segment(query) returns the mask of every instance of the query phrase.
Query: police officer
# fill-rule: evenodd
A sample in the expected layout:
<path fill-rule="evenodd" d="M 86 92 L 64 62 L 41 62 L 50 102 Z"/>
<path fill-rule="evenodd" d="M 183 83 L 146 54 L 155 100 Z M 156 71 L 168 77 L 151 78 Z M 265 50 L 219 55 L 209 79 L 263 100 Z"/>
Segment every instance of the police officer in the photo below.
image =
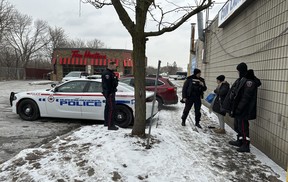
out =
<path fill-rule="evenodd" d="M 115 94 L 117 90 L 118 83 L 118 79 L 114 72 L 115 69 L 116 71 L 116 65 L 114 61 L 108 63 L 108 67 L 102 73 L 102 88 L 103 92 L 102 92 L 106 100 L 105 108 L 104 113 L 104 117 L 105 121 L 104 122 L 104 126 L 108 126 L 108 130 L 118 130 L 118 127 L 115 126 L 114 116 L 115 112 Z"/>
<path fill-rule="evenodd" d="M 203 98 L 204 91 L 208 90 L 207 89 L 205 82 L 205 80 L 201 77 L 201 70 L 195 68 L 193 74 L 194 75 L 189 76 L 185 82 L 182 89 L 182 94 L 183 102 L 185 102 L 185 106 L 182 117 L 181 116 L 182 122 L 182 126 L 185 126 L 185 122 L 190 110 L 194 103 L 195 115 L 195 126 L 199 128 L 202 128 L 200 124 L 199 124 L 201 116 L 201 111 L 200 113 L 201 105 L 201 98 Z"/>
<path fill-rule="evenodd" d="M 249 120 L 256 119 L 257 97 L 257 92 L 258 88 L 261 84 L 261 82 L 254 74 L 254 70 L 247 70 L 247 66 L 246 63 L 242 62 L 236 68 L 239 74 L 239 77 L 232 86 L 227 95 L 224 101 L 223 106 L 226 110 L 228 110 L 231 117 L 234 117 L 234 129 L 237 133 L 237 141 L 229 141 L 229 144 L 240 148 L 236 148 L 238 152 L 250 152 L 249 124 Z"/>

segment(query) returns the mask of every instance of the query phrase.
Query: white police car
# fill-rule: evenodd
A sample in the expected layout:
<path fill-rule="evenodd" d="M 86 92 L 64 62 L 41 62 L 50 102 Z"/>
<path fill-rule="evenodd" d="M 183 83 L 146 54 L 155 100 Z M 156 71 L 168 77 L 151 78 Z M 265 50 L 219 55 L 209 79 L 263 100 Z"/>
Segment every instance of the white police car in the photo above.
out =
<path fill-rule="evenodd" d="M 24 120 L 32 121 L 42 117 L 70 118 L 77 119 L 104 120 L 105 99 L 101 92 L 102 90 L 101 80 L 85 79 L 80 79 L 76 80 L 68 81 L 51 89 L 22 92 L 17 93 L 11 92 L 10 97 L 10 103 L 12 107 L 12 112 L 17 113 Z M 135 107 L 134 88 L 124 83 L 119 82 L 116 94 L 116 109 L 115 120 L 117 125 L 121 127 L 127 127 L 133 123 Z M 153 100 L 153 92 L 146 92 L 146 119 L 149 119 L 151 116 Z M 153 116 L 158 112 L 158 103 L 155 101 Z"/>

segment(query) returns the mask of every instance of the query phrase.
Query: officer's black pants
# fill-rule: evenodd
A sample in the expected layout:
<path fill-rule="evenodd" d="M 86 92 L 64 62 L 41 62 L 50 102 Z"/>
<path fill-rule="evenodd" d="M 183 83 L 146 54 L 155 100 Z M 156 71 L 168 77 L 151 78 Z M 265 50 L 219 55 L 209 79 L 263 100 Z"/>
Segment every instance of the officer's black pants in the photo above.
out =
<path fill-rule="evenodd" d="M 244 117 L 235 116 L 234 123 L 235 131 L 236 131 L 239 138 L 245 140 L 250 140 L 249 137 L 249 122 L 248 120 L 243 118 Z"/>
<path fill-rule="evenodd" d="M 194 103 L 195 115 L 195 121 L 196 123 L 194 124 L 199 124 L 201 116 L 201 111 L 200 113 L 201 105 L 201 101 L 200 97 L 198 98 L 187 98 L 186 103 L 185 101 L 185 106 L 182 117 L 181 116 L 182 120 L 186 121 L 186 119 Z"/>
<path fill-rule="evenodd" d="M 113 94 L 107 95 L 105 94 L 104 96 L 106 100 L 105 108 L 104 112 L 104 116 L 105 122 L 104 120 L 104 125 L 107 125 L 108 127 L 115 126 L 114 116 L 115 114 L 115 93 L 111 93 Z"/>

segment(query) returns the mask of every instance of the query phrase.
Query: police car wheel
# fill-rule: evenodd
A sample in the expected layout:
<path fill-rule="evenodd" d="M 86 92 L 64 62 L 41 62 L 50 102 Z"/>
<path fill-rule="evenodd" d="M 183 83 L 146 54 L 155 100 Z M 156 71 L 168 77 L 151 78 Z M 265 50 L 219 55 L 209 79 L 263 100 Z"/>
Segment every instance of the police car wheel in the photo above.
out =
<path fill-rule="evenodd" d="M 29 99 L 24 99 L 26 100 L 21 101 L 18 106 L 18 111 L 19 115 L 23 120 L 32 121 L 33 121 L 39 118 L 40 114 L 39 116 L 39 110 L 37 104 L 33 101 Z"/>
<path fill-rule="evenodd" d="M 120 126 L 118 127 L 126 128 L 132 123 L 133 119 L 133 115 L 131 110 L 126 106 L 120 105 L 116 105 L 115 119 L 116 125 Z"/>

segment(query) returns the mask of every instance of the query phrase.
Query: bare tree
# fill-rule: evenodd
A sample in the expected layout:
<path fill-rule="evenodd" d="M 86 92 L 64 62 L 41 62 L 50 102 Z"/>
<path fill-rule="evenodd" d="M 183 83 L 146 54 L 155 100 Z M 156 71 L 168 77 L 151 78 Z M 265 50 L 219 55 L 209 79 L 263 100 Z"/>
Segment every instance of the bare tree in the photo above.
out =
<path fill-rule="evenodd" d="M 6 43 L 3 38 L 8 32 L 11 28 L 13 23 L 14 10 L 12 5 L 11 5 L 5 0 L 1 0 L 0 3 L 0 65 L 5 67 L 9 67 L 13 65 L 14 61 L 10 58 L 13 56 L 13 53 L 9 47 L 6 46 Z"/>
<path fill-rule="evenodd" d="M 87 41 L 86 46 L 86 47 L 91 48 L 96 48 L 94 49 L 102 48 L 106 45 L 101 41 L 97 39 L 93 39 L 95 40 Z"/>
<path fill-rule="evenodd" d="M 63 29 L 59 27 L 53 27 L 55 28 L 49 27 L 49 31 L 50 41 L 48 45 L 47 43 L 44 53 L 45 51 L 44 56 L 51 60 L 52 58 L 53 50 L 56 48 L 61 48 L 68 47 L 68 37 L 65 33 L 64 29 Z"/>
<path fill-rule="evenodd" d="M 102 48 L 106 45 L 101 41 L 97 39 L 92 40 L 88 41 L 83 40 L 79 38 L 75 39 L 77 40 L 72 39 L 68 41 L 68 47 L 74 48 L 78 47 L 76 48 L 96 48 L 94 49 Z"/>
<path fill-rule="evenodd" d="M 84 1 L 91 4 L 97 8 L 101 8 L 104 6 L 112 5 L 116 11 L 120 20 L 131 36 L 133 45 L 133 53 L 135 84 L 135 99 L 136 103 L 135 108 L 135 117 L 132 135 L 145 136 L 145 131 L 146 121 L 145 117 L 146 113 L 145 100 L 145 60 L 146 42 L 149 37 L 162 35 L 167 32 L 171 32 L 175 30 L 191 17 L 201 11 L 207 8 L 212 4 L 212 0 L 203 0 L 197 1 L 197 6 L 179 4 L 184 1 L 171 2 L 173 1 L 164 0 L 156 4 L 154 0 L 84 0 Z M 150 15 L 151 20 L 156 24 L 156 30 L 146 31 L 150 27 L 146 26 L 147 20 L 147 15 Z M 166 10 L 165 7 L 172 7 Z M 131 13 L 134 18 L 130 18 Z"/>
<path fill-rule="evenodd" d="M 77 40 L 69 40 L 68 43 L 68 47 L 73 48 L 85 48 L 86 46 L 86 42 L 83 40 L 79 38 L 75 39 Z"/>
<path fill-rule="evenodd" d="M 65 33 L 64 29 L 59 27 L 54 27 L 56 28 L 49 27 L 49 33 L 51 40 L 50 44 L 48 45 L 50 45 L 52 50 L 56 48 L 63 48 L 67 46 L 68 38 L 68 37 Z"/>
<path fill-rule="evenodd" d="M 34 56 L 36 56 L 36 53 L 46 46 L 50 41 L 50 39 L 48 35 L 48 27 L 46 22 L 40 20 L 36 20 L 32 26 L 32 18 L 26 15 L 23 15 L 16 11 L 15 16 L 15 21 L 12 28 L 9 32 L 5 37 L 8 45 L 12 47 L 14 50 L 15 54 L 17 58 L 16 64 L 16 68 L 26 68 L 26 66 L 33 57 Z M 19 77 L 16 78 L 20 79 Z"/>
<path fill-rule="evenodd" d="M 6 0 L 1 0 L 0 3 L 0 41 L 2 44 L 2 39 L 5 33 L 7 33 L 10 28 L 11 30 L 11 27 L 13 23 L 13 17 L 14 13 L 13 6 L 9 4 Z"/>

